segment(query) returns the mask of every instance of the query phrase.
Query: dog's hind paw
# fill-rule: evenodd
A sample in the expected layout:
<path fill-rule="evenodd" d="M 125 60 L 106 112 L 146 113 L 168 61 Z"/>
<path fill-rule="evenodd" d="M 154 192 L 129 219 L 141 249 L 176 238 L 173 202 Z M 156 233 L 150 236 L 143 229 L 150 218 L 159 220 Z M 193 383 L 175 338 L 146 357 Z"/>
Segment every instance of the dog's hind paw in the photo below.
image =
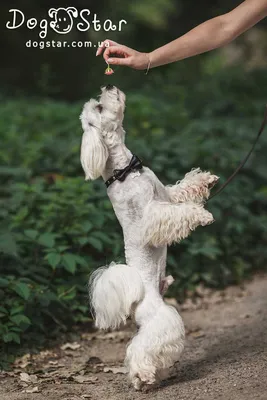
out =
<path fill-rule="evenodd" d="M 154 388 L 158 385 L 158 380 L 153 372 L 140 372 L 139 371 L 138 376 L 133 377 L 132 382 L 133 385 L 136 390 L 141 391 L 139 390 L 146 391 L 150 390 Z"/>

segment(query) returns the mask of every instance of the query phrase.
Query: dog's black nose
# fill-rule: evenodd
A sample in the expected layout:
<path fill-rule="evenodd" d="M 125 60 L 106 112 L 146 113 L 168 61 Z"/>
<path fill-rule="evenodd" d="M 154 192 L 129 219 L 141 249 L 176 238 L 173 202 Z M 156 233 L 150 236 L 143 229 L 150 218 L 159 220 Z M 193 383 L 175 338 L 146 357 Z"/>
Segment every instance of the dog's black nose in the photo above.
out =
<path fill-rule="evenodd" d="M 113 89 L 114 86 L 110 84 L 109 83 L 106 87 L 106 90 L 109 90 Z"/>

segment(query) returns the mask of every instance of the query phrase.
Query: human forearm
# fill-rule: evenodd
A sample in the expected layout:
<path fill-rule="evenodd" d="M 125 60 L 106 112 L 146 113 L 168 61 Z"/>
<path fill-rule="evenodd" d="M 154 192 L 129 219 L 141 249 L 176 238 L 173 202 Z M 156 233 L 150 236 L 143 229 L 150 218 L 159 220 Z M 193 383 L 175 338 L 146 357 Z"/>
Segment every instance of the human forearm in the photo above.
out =
<path fill-rule="evenodd" d="M 149 53 L 142 53 L 109 40 L 105 40 L 104 44 L 110 46 L 106 48 L 104 47 L 98 49 L 97 55 L 104 53 L 104 58 L 108 63 L 118 65 L 125 65 L 137 69 L 146 69 L 174 62 L 218 48 L 228 43 L 256 24 L 262 19 L 267 16 L 267 0 L 245 0 L 237 7 L 228 13 L 209 20 L 198 26 L 179 38 Z"/>
<path fill-rule="evenodd" d="M 198 26 L 179 38 L 155 50 L 148 54 L 151 63 L 150 68 L 155 67 L 177 61 L 203 53 L 222 46 L 226 44 L 232 40 L 232 33 L 225 22 L 223 16 L 221 16 L 205 22 Z"/>
<path fill-rule="evenodd" d="M 227 44 L 261 20 L 267 15 L 267 0 L 246 0 L 233 10 L 231 12 L 209 20 L 198 26 L 179 38 L 149 53 L 151 67 L 154 67 L 181 60 L 190 57 L 221 47 Z"/>

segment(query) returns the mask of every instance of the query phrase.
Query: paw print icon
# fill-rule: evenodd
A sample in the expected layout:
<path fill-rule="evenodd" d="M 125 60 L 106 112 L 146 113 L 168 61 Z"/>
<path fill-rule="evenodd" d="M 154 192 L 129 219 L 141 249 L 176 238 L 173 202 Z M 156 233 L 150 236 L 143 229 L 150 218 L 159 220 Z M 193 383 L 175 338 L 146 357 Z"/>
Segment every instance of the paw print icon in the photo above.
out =
<path fill-rule="evenodd" d="M 72 29 L 73 25 L 73 18 L 77 18 L 78 16 L 78 12 L 76 8 L 74 7 L 69 7 L 67 8 L 59 8 L 57 9 L 53 8 L 49 9 L 48 14 L 50 18 L 53 18 L 53 21 L 50 22 L 50 27 L 56 32 L 60 34 L 65 34 L 69 33 Z"/>

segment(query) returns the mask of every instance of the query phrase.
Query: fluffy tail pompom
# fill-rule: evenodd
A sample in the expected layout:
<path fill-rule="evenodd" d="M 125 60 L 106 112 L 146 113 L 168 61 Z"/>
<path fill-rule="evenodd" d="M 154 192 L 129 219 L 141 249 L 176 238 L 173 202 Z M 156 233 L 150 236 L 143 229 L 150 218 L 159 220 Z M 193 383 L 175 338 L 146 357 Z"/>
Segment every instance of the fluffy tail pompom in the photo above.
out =
<path fill-rule="evenodd" d="M 137 269 L 127 266 L 129 265 L 111 263 L 108 267 L 102 267 L 93 272 L 89 281 L 89 293 L 92 310 L 92 312 L 95 317 L 95 326 L 101 329 L 118 328 L 121 324 L 125 324 L 127 319 L 131 313 L 132 306 L 142 300 L 144 295 L 144 289 L 142 281 Z"/>

